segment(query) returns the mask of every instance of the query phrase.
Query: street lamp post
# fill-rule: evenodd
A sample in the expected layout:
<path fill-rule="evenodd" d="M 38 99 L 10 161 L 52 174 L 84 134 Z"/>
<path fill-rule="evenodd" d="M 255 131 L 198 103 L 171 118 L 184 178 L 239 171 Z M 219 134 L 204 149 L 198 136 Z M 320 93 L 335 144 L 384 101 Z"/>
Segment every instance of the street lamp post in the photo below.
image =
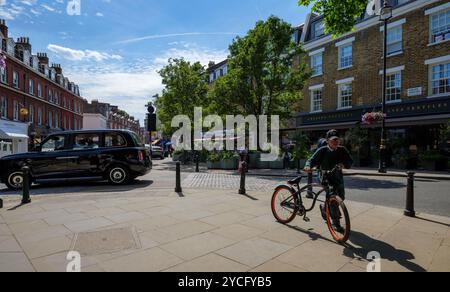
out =
<path fill-rule="evenodd" d="M 389 3 L 388 0 L 384 0 L 384 4 L 380 11 L 380 21 L 384 21 L 384 38 L 383 61 L 383 83 L 382 106 L 382 112 L 383 116 L 386 114 L 386 106 L 387 84 L 387 45 L 388 27 L 388 23 L 392 16 L 392 7 Z M 380 156 L 379 173 L 387 173 L 386 157 L 387 143 L 386 123 L 386 119 L 384 116 L 382 120 L 382 127 L 380 149 Z"/>

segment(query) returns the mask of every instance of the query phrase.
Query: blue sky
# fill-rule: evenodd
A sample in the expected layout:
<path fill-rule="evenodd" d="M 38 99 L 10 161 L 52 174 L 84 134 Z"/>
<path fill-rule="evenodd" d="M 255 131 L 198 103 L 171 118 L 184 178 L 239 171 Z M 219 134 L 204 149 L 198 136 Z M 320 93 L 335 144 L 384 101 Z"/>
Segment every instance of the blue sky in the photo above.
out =
<path fill-rule="evenodd" d="M 48 52 L 51 62 L 62 64 L 63 74 L 73 81 L 79 84 L 83 96 L 89 100 L 96 99 L 118 105 L 129 113 L 142 120 L 145 112 L 143 105 L 155 94 L 162 91 L 161 80 L 156 72 L 166 64 L 168 58 L 182 57 L 191 61 L 199 61 L 206 65 L 210 60 L 218 62 L 226 58 L 229 45 L 236 35 L 244 35 L 259 20 L 275 15 L 294 25 L 303 23 L 308 9 L 297 6 L 297 0 L 131 0 L 75 0 L 80 2 L 80 15 L 70 15 L 77 10 L 67 10 L 67 6 L 74 0 L 0 0 L 0 18 L 6 19 L 10 30 L 10 36 L 16 38 L 22 36 L 30 37 L 33 47 L 33 52 Z"/>

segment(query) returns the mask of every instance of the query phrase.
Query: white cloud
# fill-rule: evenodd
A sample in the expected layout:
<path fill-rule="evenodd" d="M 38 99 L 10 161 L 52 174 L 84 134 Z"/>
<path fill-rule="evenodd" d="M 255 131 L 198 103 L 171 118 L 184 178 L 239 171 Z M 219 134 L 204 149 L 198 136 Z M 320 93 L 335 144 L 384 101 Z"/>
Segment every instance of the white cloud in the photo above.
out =
<path fill-rule="evenodd" d="M 98 62 L 108 60 L 120 60 L 123 58 L 118 55 L 112 55 L 105 53 L 100 52 L 91 50 L 77 50 L 73 49 L 52 44 L 49 44 L 47 48 L 58 56 L 71 61 L 88 61 L 93 60 Z"/>
<path fill-rule="evenodd" d="M 145 110 L 144 106 L 154 94 L 160 93 L 163 89 L 161 78 L 157 72 L 166 64 L 169 58 L 179 58 L 183 57 L 187 60 L 192 62 L 199 61 L 205 66 L 211 61 L 218 62 L 224 60 L 227 56 L 227 52 L 223 50 L 217 51 L 198 47 L 192 44 L 189 49 L 183 48 L 178 49 L 174 48 L 151 60 L 136 60 L 131 64 L 124 64 L 124 61 L 114 64 L 102 65 L 102 68 L 90 65 L 80 66 L 81 65 L 66 68 L 65 73 L 71 80 L 80 85 L 83 97 L 89 100 L 95 99 L 117 105 L 140 120 L 142 126 L 145 115 Z"/>

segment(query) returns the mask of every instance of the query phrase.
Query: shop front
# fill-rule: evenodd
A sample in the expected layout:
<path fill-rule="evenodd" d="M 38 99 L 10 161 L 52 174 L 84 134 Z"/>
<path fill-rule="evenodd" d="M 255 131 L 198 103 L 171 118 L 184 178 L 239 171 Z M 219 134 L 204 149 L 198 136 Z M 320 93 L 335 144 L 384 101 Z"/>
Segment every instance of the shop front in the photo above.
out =
<path fill-rule="evenodd" d="M 28 152 L 28 142 L 29 138 L 28 133 L 28 123 L 23 123 L 4 120 L 0 120 L 0 157 L 2 157 L 13 154 L 25 153 Z"/>
<path fill-rule="evenodd" d="M 450 118 L 450 96 L 435 98 L 429 98 L 387 105 L 387 115 L 386 124 L 388 135 L 388 167 L 403 169 L 428 168 L 427 160 L 441 160 L 440 170 L 449 167 L 443 161 L 450 156 L 448 130 Z M 355 107 L 348 110 L 328 112 L 313 114 L 297 114 L 296 119 L 297 125 L 296 130 L 307 134 L 313 144 L 318 142 L 330 128 L 340 130 L 345 146 L 352 151 L 357 166 L 378 167 L 379 155 L 379 149 L 381 138 L 381 122 L 369 125 L 361 123 L 364 113 L 381 111 L 381 106 L 373 106 Z"/>

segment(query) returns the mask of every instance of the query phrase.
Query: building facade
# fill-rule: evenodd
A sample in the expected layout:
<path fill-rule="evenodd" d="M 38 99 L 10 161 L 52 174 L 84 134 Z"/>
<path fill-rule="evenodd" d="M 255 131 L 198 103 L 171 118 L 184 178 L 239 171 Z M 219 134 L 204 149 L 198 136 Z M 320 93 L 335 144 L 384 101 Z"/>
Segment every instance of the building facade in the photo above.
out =
<path fill-rule="evenodd" d="M 387 94 L 387 117 L 386 121 L 391 145 L 397 143 L 403 144 L 402 154 L 417 155 L 426 151 L 439 148 L 439 134 L 441 126 L 450 120 L 450 7 L 449 1 L 425 0 L 397 0 L 389 2 L 394 5 L 393 16 L 388 25 Z M 297 114 L 290 130 L 300 130 L 308 134 L 313 141 L 319 140 L 331 128 L 340 129 L 344 133 L 360 124 L 364 113 L 381 111 L 383 78 L 383 37 L 384 27 L 377 17 L 364 16 L 357 24 L 354 31 L 335 39 L 324 32 L 323 18 L 309 13 L 304 24 L 298 28 L 296 38 L 307 53 L 304 59 L 309 62 L 313 75 L 303 92 L 303 99 L 300 103 L 301 111 Z M 381 124 L 361 125 L 366 131 L 368 140 L 362 149 L 352 149 L 364 152 L 361 158 L 364 164 L 376 163 L 380 140 Z M 394 163 L 396 153 L 391 153 L 390 161 Z M 400 149 L 391 149 L 395 152 Z"/>
<path fill-rule="evenodd" d="M 54 131 L 83 129 L 83 99 L 80 95 L 79 87 L 64 76 L 60 64 L 50 64 L 46 53 L 39 53 L 33 55 L 29 38 L 22 37 L 15 41 L 9 37 L 5 20 L 0 20 L 0 27 L 1 51 L 7 65 L 0 68 L 0 138 L 3 142 L 15 144 L 16 138 L 20 137 L 22 145 L 26 139 L 27 147 L 19 147 L 13 146 L 13 153 L 24 152 Z M 20 129 L 26 129 L 26 132 L 14 133 Z"/>
<path fill-rule="evenodd" d="M 129 130 L 134 132 L 140 136 L 140 121 L 135 119 L 135 118 L 124 111 L 119 109 L 119 107 L 105 103 L 100 102 L 97 100 L 93 100 L 91 103 L 85 102 L 84 107 L 85 108 L 84 115 L 84 119 L 85 123 L 84 129 L 98 129 L 98 127 L 105 129 L 112 129 Z"/>
<path fill-rule="evenodd" d="M 228 73 L 228 69 L 227 60 L 225 60 L 217 64 L 213 63 L 215 62 L 210 62 L 207 69 L 208 77 L 209 84 L 211 84 L 221 77 L 222 77 Z"/>

